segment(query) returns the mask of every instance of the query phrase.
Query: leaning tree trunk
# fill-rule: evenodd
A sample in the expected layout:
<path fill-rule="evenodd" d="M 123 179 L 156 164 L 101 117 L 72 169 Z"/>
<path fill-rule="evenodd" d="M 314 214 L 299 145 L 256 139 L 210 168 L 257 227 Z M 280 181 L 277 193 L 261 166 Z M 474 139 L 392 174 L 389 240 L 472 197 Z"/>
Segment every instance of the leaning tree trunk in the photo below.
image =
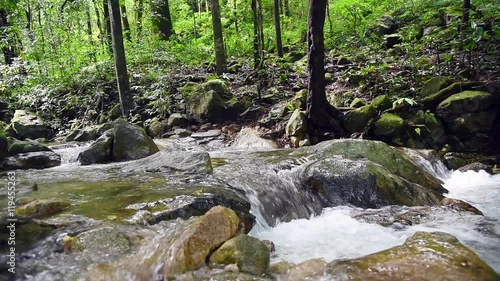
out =
<path fill-rule="evenodd" d="M 276 44 L 278 55 L 279 57 L 283 57 L 282 37 L 281 34 L 280 14 L 279 10 L 280 6 L 279 0 L 274 0 L 274 19 L 276 35 Z"/>
<path fill-rule="evenodd" d="M 325 79 L 324 62 L 325 58 L 324 51 L 324 28 L 326 4 L 326 0 L 311 0 L 309 12 L 307 41 L 308 47 L 308 90 L 307 105 L 308 129 L 310 138 L 313 143 L 326 139 L 334 137 L 340 137 L 344 135 L 344 130 L 337 120 L 342 120 L 342 113 L 328 102 L 325 89 L 326 83 Z"/>
<path fill-rule="evenodd" d="M 111 31 L 113 55 L 115 64 L 115 71 L 117 79 L 118 88 L 121 107 L 123 117 L 127 117 L 133 106 L 133 100 L 132 100 L 127 69 L 126 60 L 124 47 L 120 13 L 119 0 L 108 0 L 111 26 L 112 32 Z"/>
<path fill-rule="evenodd" d="M 216 62 L 216 71 L 217 75 L 221 75 L 225 72 L 226 68 L 226 61 L 224 44 L 223 39 L 222 27 L 220 17 L 220 13 L 219 4 L 218 0 L 211 0 L 211 7 L 212 17 L 213 29 L 215 50 Z"/>
<path fill-rule="evenodd" d="M 172 23 L 170 13 L 169 4 L 168 0 L 153 0 L 152 3 L 152 19 L 153 27 L 159 35 L 162 40 L 169 40 L 172 35 L 175 34 Z"/>

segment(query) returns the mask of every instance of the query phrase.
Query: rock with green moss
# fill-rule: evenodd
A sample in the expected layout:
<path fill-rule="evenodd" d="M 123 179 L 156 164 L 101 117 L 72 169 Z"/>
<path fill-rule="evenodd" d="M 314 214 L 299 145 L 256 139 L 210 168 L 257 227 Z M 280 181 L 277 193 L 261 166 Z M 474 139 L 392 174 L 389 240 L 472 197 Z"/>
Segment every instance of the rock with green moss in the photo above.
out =
<path fill-rule="evenodd" d="M 236 264 L 241 272 L 249 273 L 255 275 L 261 275 L 265 273 L 269 267 L 270 257 L 270 251 L 264 243 L 258 239 L 244 234 L 241 234 L 227 241 L 210 256 L 210 264 L 219 264 L 223 265 Z"/>
<path fill-rule="evenodd" d="M 170 115 L 167 121 L 167 126 L 170 127 L 179 126 L 181 127 L 189 125 L 189 120 L 184 114 L 178 113 L 174 113 Z"/>
<path fill-rule="evenodd" d="M 439 104 L 436 110 L 438 116 L 442 117 L 445 121 L 449 121 L 448 117 L 449 118 L 454 118 L 462 113 L 483 111 L 492 105 L 493 99 L 493 95 L 487 92 L 479 91 L 464 91 L 450 96 Z"/>
<path fill-rule="evenodd" d="M 111 156 L 113 161 L 126 161 L 139 159 L 153 154 L 159 151 L 158 148 L 151 138 L 147 135 L 144 129 L 128 123 L 124 119 L 120 118 L 115 121 L 115 127 L 113 133 L 114 134 Z"/>
<path fill-rule="evenodd" d="M 183 87 L 179 89 L 186 100 L 188 110 L 190 114 L 197 118 L 205 119 L 210 122 L 219 122 L 234 119 L 245 109 L 245 105 L 238 100 L 231 92 L 224 80 L 216 79 L 200 84 L 192 83 L 188 83 Z"/>
<path fill-rule="evenodd" d="M 22 140 L 26 139 L 49 138 L 50 134 L 49 127 L 45 124 L 43 120 L 34 113 L 28 111 L 22 110 L 16 110 L 10 126 L 16 134 L 17 138 Z"/>
<path fill-rule="evenodd" d="M 403 131 L 404 127 L 404 120 L 399 116 L 395 114 L 391 113 L 383 113 L 380 117 L 375 123 L 375 127 L 374 134 L 380 137 L 389 137 L 391 138 L 396 137 Z"/>
<path fill-rule="evenodd" d="M 303 89 L 299 91 L 298 91 L 292 100 L 284 105 L 282 110 L 281 111 L 280 116 L 284 117 L 290 113 L 292 113 L 297 109 L 302 110 L 306 110 L 306 101 L 308 93 L 307 89 Z"/>
<path fill-rule="evenodd" d="M 417 232 L 411 237 L 407 239 L 403 245 L 357 259 L 342 262 L 332 263 L 329 272 L 342 272 L 349 277 L 349 280 L 365 280 L 384 281 L 415 280 L 432 281 L 437 280 L 460 281 L 490 281 L 499 280 L 498 274 L 472 251 L 460 243 L 457 238 L 449 234 L 440 232 Z"/>
<path fill-rule="evenodd" d="M 373 33 L 379 36 L 380 36 L 393 33 L 397 28 L 397 24 L 393 17 L 389 15 L 385 15 L 374 21 L 371 25 L 366 28 L 369 33 Z"/>
<path fill-rule="evenodd" d="M 53 226 L 46 225 L 36 220 L 26 217 L 19 217 L 18 215 L 16 223 L 15 235 L 16 246 L 15 244 L 16 251 L 23 252 L 30 249 L 30 246 L 35 242 L 47 236 L 51 232 L 56 228 Z M 7 244 L 10 236 L 8 231 L 2 231 L 0 234 L 0 250 L 7 252 L 12 245 Z M 5 216 L 0 216 L 0 228 L 7 230 L 9 225 L 11 222 L 8 221 L 9 217 Z"/>
<path fill-rule="evenodd" d="M 344 127 L 351 133 L 364 131 L 367 126 L 371 120 L 377 116 L 377 111 L 375 107 L 371 105 L 366 105 L 348 112 L 345 117 L 344 122 Z"/>
<path fill-rule="evenodd" d="M 57 214 L 65 210 L 71 206 L 70 202 L 60 199 L 42 199 L 38 200 L 34 200 L 27 204 L 20 206 L 16 209 L 16 214 L 26 216 L 37 218 L 45 217 Z"/>
<path fill-rule="evenodd" d="M 235 212 L 230 209 L 220 206 L 216 206 L 209 211 L 202 217 L 198 219 L 174 241 L 169 250 L 169 257 L 165 262 L 163 272 L 166 280 L 170 280 L 177 274 L 198 269 L 204 265 L 206 260 L 210 253 L 216 249 L 226 241 L 238 234 L 240 221 Z"/>
<path fill-rule="evenodd" d="M 45 151 L 52 151 L 51 149 L 44 145 L 38 142 L 31 140 L 27 140 L 25 141 L 14 141 L 11 145 L 9 149 L 9 155 L 11 156 L 16 155 L 22 153 L 34 152 Z"/>
<path fill-rule="evenodd" d="M 110 120 L 114 120 L 122 116 L 122 113 L 120 104 L 117 104 L 111 108 L 108 113 Z"/>
<path fill-rule="evenodd" d="M 392 108 L 392 102 L 388 95 L 384 95 L 386 94 L 376 97 L 372 102 L 371 105 L 375 107 L 377 110 L 382 111 Z"/>
<path fill-rule="evenodd" d="M 83 151 L 78 154 L 77 160 L 80 164 L 85 165 L 89 165 L 99 163 L 106 163 L 112 161 L 111 147 L 113 143 L 114 138 L 112 129 L 107 131 L 100 137 L 89 147 Z"/>
<path fill-rule="evenodd" d="M 362 107 L 366 105 L 366 100 L 365 100 L 361 98 L 355 97 L 357 98 L 354 98 L 350 105 L 350 107 L 354 108 L 358 108 Z"/>
<path fill-rule="evenodd" d="M 4 159 L 8 154 L 9 147 L 9 143 L 4 131 L 2 130 L 0 130 L 0 161 Z"/>
<path fill-rule="evenodd" d="M 435 77 L 426 81 L 423 86 L 419 94 L 420 97 L 423 98 L 432 95 L 449 86 L 454 82 L 449 78 L 447 77 Z"/>
<path fill-rule="evenodd" d="M 168 131 L 169 127 L 167 123 L 161 121 L 157 119 L 159 118 L 153 118 L 148 127 L 147 130 L 148 135 L 154 138 L 155 137 L 159 137 Z"/>
<path fill-rule="evenodd" d="M 455 94 L 459 93 L 463 91 L 472 90 L 476 88 L 481 86 L 481 83 L 475 82 L 456 82 L 444 88 L 433 94 L 423 97 L 422 101 L 426 109 L 434 110 L 442 101 Z"/>

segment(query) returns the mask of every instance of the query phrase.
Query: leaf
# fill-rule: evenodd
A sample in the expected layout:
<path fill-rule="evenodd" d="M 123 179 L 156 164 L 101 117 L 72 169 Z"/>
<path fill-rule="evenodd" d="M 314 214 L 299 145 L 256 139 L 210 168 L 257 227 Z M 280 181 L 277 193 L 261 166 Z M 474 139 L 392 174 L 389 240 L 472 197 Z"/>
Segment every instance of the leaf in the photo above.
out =
<path fill-rule="evenodd" d="M 421 129 L 417 127 L 416 129 L 415 127 L 415 131 L 420 137 L 421 133 Z"/>

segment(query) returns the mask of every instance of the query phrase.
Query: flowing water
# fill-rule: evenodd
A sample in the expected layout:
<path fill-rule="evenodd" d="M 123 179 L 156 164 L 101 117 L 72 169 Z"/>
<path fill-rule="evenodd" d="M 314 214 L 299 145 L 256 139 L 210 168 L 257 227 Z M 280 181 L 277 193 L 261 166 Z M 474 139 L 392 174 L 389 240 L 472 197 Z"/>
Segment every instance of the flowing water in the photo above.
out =
<path fill-rule="evenodd" d="M 196 147 L 194 141 L 173 143 L 162 141 L 159 146 L 186 151 L 210 151 L 215 178 L 245 191 L 258 222 L 250 234 L 259 238 L 273 241 L 277 249 L 272 257 L 273 261 L 285 260 L 295 263 L 322 256 L 326 261 L 360 257 L 401 244 L 416 231 L 442 231 L 450 233 L 472 249 L 499 273 L 500 271 L 500 188 L 500 175 L 490 175 L 484 172 L 468 172 L 450 171 L 436 158 L 426 151 L 404 150 L 414 162 L 443 181 L 449 197 L 467 201 L 484 213 L 484 217 L 464 212 L 456 212 L 437 207 L 424 208 L 420 207 L 391 206 L 378 209 L 364 209 L 348 206 L 321 209 L 320 204 L 297 189 L 296 172 L 315 159 L 305 155 L 295 154 L 294 150 L 278 150 L 269 154 L 265 152 L 253 153 L 247 150 L 223 149 L 205 145 Z M 19 196 L 30 195 L 33 182 L 38 184 L 37 198 L 60 198 L 69 199 L 73 205 L 70 213 L 86 217 L 84 225 L 94 225 L 96 221 L 118 224 L 131 233 L 140 232 L 146 242 L 132 257 L 117 265 L 114 277 L 96 278 L 92 280 L 113 280 L 119 276 L 127 276 L 128 280 L 138 280 L 131 271 L 131 264 L 137 263 L 136 273 L 149 270 L 141 267 L 136 261 L 156 255 L 157 262 L 149 267 L 154 277 L 166 252 L 158 253 L 158 245 L 155 241 L 165 239 L 171 235 L 167 228 L 159 226 L 135 229 L 122 223 L 135 212 L 127 208 L 131 203 L 148 202 L 175 195 L 181 191 L 198 190 L 200 186 L 210 185 L 210 180 L 202 179 L 168 177 L 160 173 L 151 172 L 129 171 L 119 168 L 126 164 L 115 164 L 80 166 L 76 163 L 77 154 L 89 144 L 53 147 L 62 157 L 62 166 L 41 170 L 18 171 L 19 183 Z M 80 260 L 69 260 L 69 256 L 47 253 L 46 243 L 54 243 L 55 237 L 74 230 L 63 228 L 27 254 L 32 256 L 23 265 L 47 269 L 27 280 L 67 280 L 71 274 L 78 274 L 92 263 L 87 264 Z M 370 218 L 384 218 L 390 220 L 396 216 L 408 213 L 423 213 L 425 218 L 420 224 L 405 225 L 398 223 L 384 224 Z M 282 208 L 287 222 L 279 223 L 280 219 L 269 215 L 263 206 L 269 198 L 274 201 L 276 210 Z M 260 161 L 264 158 L 277 165 L 266 170 Z M 271 187 L 273 193 L 263 198 L 260 193 L 264 187 Z M 4 206 L 5 196 L 1 196 L 4 191 L 0 189 L 0 203 Z M 279 222 L 273 228 L 269 225 L 273 220 Z M 59 266 L 64 269 L 55 270 Z"/>

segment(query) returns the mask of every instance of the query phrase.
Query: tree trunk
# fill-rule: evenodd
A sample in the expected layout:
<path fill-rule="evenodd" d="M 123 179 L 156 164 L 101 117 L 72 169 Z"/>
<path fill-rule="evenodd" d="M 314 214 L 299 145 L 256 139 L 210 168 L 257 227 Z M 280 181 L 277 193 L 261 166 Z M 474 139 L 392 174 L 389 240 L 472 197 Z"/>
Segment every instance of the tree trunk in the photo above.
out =
<path fill-rule="evenodd" d="M 172 23 L 170 13 L 169 4 L 168 0 L 155 0 L 151 2 L 152 4 L 152 19 L 153 27 L 159 35 L 162 40 L 169 40 L 172 35 L 175 34 Z"/>
<path fill-rule="evenodd" d="M 285 7 L 285 16 L 290 17 L 289 1 L 290 0 L 283 0 L 285 4 L 284 3 Z"/>
<path fill-rule="evenodd" d="M 86 7 L 85 11 L 86 13 L 87 29 L 87 33 L 88 35 L 90 40 L 92 40 L 92 31 L 91 16 L 90 12 L 89 7 Z"/>
<path fill-rule="evenodd" d="M 127 117 L 130 111 L 133 107 L 133 100 L 132 100 L 127 69 L 126 60 L 124 47 L 120 13 L 119 0 L 108 0 L 110 10 L 109 10 L 112 33 L 111 31 L 113 55 L 115 64 L 115 70 L 122 113 L 122 117 Z"/>
<path fill-rule="evenodd" d="M 124 4 L 120 4 L 120 8 L 123 26 L 123 30 L 127 41 L 131 42 L 131 34 L 130 27 L 128 19 L 126 6 L 124 2 L 122 3 Z"/>
<path fill-rule="evenodd" d="M 106 33 L 104 34 L 103 35 L 103 39 L 105 43 L 109 48 L 109 50 L 111 53 L 113 52 L 112 47 L 111 31 L 110 16 L 110 9 L 108 5 L 108 0 L 103 0 L 103 4 L 104 12 L 103 10 L 104 17 L 104 21 L 106 29 Z"/>
<path fill-rule="evenodd" d="M 226 61 L 224 44 L 223 39 L 223 35 L 220 14 L 219 4 L 218 0 L 211 0 L 211 8 L 213 28 L 215 52 L 216 60 L 216 71 L 217 75 L 221 75 L 225 72 L 226 68 Z"/>
<path fill-rule="evenodd" d="M 5 63 L 8 65 L 12 64 L 15 58 L 19 56 L 21 43 L 19 39 L 15 34 L 11 33 L 11 30 L 8 28 L 10 25 L 8 21 L 9 16 L 8 11 L 4 9 L 0 9 L 0 30 L 2 31 L 0 34 L 0 40 L 7 43 L 3 45 L 2 50 L 5 59 Z"/>
<path fill-rule="evenodd" d="M 237 0 L 234 0 L 233 3 L 233 14 L 235 25 L 235 30 L 237 34 L 239 31 L 238 25 L 237 8 Z"/>
<path fill-rule="evenodd" d="M 344 130 L 336 120 L 342 120 L 343 114 L 334 107 L 327 101 L 325 88 L 326 84 L 325 80 L 324 61 L 325 57 L 324 52 L 324 28 L 326 4 L 326 0 L 311 0 L 310 5 L 308 21 L 308 33 L 307 37 L 308 51 L 308 90 L 307 105 L 308 127 L 309 135 L 313 143 L 331 138 L 334 133 L 333 137 L 340 137 L 344 135 Z"/>
<path fill-rule="evenodd" d="M 99 37 L 102 38 L 102 35 L 106 32 L 103 29 L 101 22 L 101 17 L 100 12 L 98 6 L 95 1 L 96 0 L 93 0 L 94 8 L 96 14 L 96 18 L 97 26 L 99 30 Z"/>
<path fill-rule="evenodd" d="M 137 12 L 136 16 L 137 28 L 137 35 L 139 38 L 142 32 L 143 11 L 144 8 L 143 7 L 144 0 L 137 0 Z"/>
<path fill-rule="evenodd" d="M 260 61 L 260 57 L 259 56 L 260 52 L 259 47 L 260 46 L 259 41 L 258 20 L 257 8 L 257 4 L 256 0 L 252 0 L 253 23 L 254 36 L 253 40 L 253 44 L 254 50 L 253 49 L 254 61 L 254 69 L 257 69 L 259 65 Z"/>
<path fill-rule="evenodd" d="M 279 7 L 279 0 L 274 0 L 274 19 L 276 35 L 276 44 L 278 55 L 279 57 L 283 57 L 283 51 L 282 42 L 281 29 Z"/>
<path fill-rule="evenodd" d="M 463 2 L 463 6 L 462 23 L 462 27 L 464 27 L 468 24 L 469 18 L 469 13 L 471 1 L 469 0 L 464 0 Z"/>

